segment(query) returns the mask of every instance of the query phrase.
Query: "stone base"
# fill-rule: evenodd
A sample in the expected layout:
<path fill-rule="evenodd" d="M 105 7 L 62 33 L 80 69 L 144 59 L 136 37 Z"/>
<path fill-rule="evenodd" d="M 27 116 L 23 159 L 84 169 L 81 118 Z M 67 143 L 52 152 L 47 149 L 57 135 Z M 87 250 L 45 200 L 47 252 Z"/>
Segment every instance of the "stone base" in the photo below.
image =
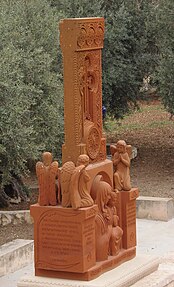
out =
<path fill-rule="evenodd" d="M 69 279 L 76 280 L 82 280 L 87 281 L 95 279 L 103 273 L 114 268 L 127 261 L 135 257 L 136 253 L 136 249 L 135 247 L 128 250 L 125 250 L 123 248 L 117 256 L 111 256 L 105 261 L 97 262 L 94 267 L 91 268 L 87 271 L 83 273 L 78 273 L 58 271 L 51 270 L 39 269 L 35 268 L 35 275 L 37 276 L 41 276 L 55 278 Z"/>
<path fill-rule="evenodd" d="M 156 220 L 167 221 L 171 220 L 174 216 L 174 202 L 173 198 L 165 198 L 155 197 L 141 196 L 137 199 L 136 204 L 136 208 L 137 218 L 141 218 L 140 219 L 144 218 L 152 220 Z"/>
<path fill-rule="evenodd" d="M 33 240 L 29 240 L 17 239 L 0 246 L 0 277 L 11 272 L 14 272 L 19 269 L 27 265 L 33 261 Z"/>
<path fill-rule="evenodd" d="M 168 270 L 158 270 L 147 276 L 145 277 L 131 286 L 132 287 L 167 287 L 174 287 L 174 275 L 172 271 Z"/>
<path fill-rule="evenodd" d="M 51 286 L 58 287 L 98 287 L 107 287 L 105 286 L 114 287 L 126 287 L 130 286 L 153 272 L 158 269 L 159 263 L 159 259 L 151 256 L 138 256 L 131 260 L 126 262 L 114 269 L 103 274 L 96 279 L 86 282 L 82 281 L 74 280 L 56 279 L 50 278 L 46 278 L 32 275 L 23 277 L 18 283 L 16 287 L 53 287 Z"/>

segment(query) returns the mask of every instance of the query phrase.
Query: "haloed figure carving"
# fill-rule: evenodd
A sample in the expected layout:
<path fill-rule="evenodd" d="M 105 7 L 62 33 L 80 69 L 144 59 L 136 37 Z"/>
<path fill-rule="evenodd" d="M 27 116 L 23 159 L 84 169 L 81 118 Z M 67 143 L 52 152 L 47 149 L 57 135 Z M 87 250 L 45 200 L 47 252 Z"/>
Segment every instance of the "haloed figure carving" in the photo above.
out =
<path fill-rule="evenodd" d="M 38 203 L 42 206 L 55 205 L 57 204 L 56 193 L 56 178 L 58 174 L 58 163 L 59 162 L 55 161 L 52 162 L 52 154 L 49 152 L 44 152 L 42 155 L 42 162 L 37 162 L 36 167 L 36 173 L 38 178 L 39 186 L 39 196 Z"/>

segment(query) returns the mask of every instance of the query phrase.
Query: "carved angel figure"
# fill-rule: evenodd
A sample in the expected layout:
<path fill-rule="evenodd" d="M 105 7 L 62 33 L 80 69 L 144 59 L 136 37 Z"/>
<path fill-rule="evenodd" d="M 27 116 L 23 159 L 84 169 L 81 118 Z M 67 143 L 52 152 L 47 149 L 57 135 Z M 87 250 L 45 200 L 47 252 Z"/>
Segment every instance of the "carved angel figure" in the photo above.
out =
<path fill-rule="evenodd" d="M 113 164 L 115 169 L 114 176 L 114 185 L 115 189 L 119 190 L 119 191 L 123 190 L 128 191 L 131 189 L 130 176 L 130 161 L 131 147 L 130 145 L 126 145 L 126 143 L 124 140 L 120 140 L 115 144 L 117 145 L 111 145 L 110 148 L 111 151 Z"/>
<path fill-rule="evenodd" d="M 49 152 L 45 152 L 42 154 L 42 158 L 43 162 L 40 162 L 40 161 L 36 163 L 36 174 L 38 178 L 39 188 L 39 194 L 38 203 L 42 206 L 55 205 L 57 204 L 56 193 L 56 183 L 55 181 L 58 174 L 58 162 L 56 161 L 52 162 L 52 154 Z"/>
<path fill-rule="evenodd" d="M 71 162 L 66 162 L 63 166 L 61 172 L 61 182 L 62 202 L 62 206 L 65 207 L 71 207 L 75 209 L 77 209 L 81 207 L 85 207 L 92 206 L 94 202 L 89 193 L 87 186 L 87 184 L 90 179 L 90 178 L 86 170 L 86 167 L 89 163 L 89 157 L 86 155 L 80 155 L 77 162 L 77 166 L 75 167 L 74 163 L 70 161 Z"/>

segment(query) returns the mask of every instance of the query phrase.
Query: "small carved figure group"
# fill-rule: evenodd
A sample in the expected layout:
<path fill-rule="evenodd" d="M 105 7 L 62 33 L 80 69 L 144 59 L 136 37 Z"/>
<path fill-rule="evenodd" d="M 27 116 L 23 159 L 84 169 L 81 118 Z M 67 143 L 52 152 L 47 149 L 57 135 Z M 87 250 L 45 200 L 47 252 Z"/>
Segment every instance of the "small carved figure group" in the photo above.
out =
<path fill-rule="evenodd" d="M 65 163 L 62 167 L 61 172 L 59 170 L 57 161 L 52 162 L 52 154 L 48 152 L 44 152 L 42 156 L 42 162 L 37 162 L 36 167 L 36 173 L 38 178 L 39 186 L 39 197 L 38 202 L 40 206 L 57 205 L 61 200 L 62 207 L 71 207 L 75 209 L 82 207 L 87 207 L 93 205 L 93 200 L 90 195 L 87 188 L 87 184 L 90 179 L 88 174 L 85 169 L 89 163 L 89 157 L 86 155 L 80 155 L 77 162 L 76 166 L 70 161 Z M 58 177 L 57 186 L 56 184 L 56 180 Z M 60 200 L 60 189 L 61 191 L 61 198 Z"/>
<path fill-rule="evenodd" d="M 109 255 L 115 256 L 119 253 L 121 246 L 121 241 L 123 233 L 122 229 L 119 227 L 118 222 L 119 219 L 117 215 L 116 204 L 116 193 L 112 191 L 111 187 L 108 183 L 101 180 L 97 183 L 96 198 L 95 202 L 98 206 L 98 212 L 95 219 L 96 223 L 96 260 L 99 261 L 107 260 Z"/>
<path fill-rule="evenodd" d="M 52 161 L 52 154 L 48 152 L 44 152 L 42 156 L 42 162 L 37 162 L 36 167 L 36 172 L 39 183 L 39 197 L 38 202 L 40 206 L 56 205 L 61 202 L 62 207 L 72 207 L 73 209 L 77 209 L 81 207 L 88 207 L 93 205 L 94 203 L 98 205 L 98 212 L 95 219 L 96 237 L 96 260 L 98 261 L 107 260 L 108 256 L 110 255 L 114 256 L 118 254 L 121 246 L 121 241 L 123 232 L 118 223 L 119 218 L 117 214 L 116 205 L 117 196 L 108 183 L 102 180 L 102 176 L 97 176 L 94 182 L 94 192 L 89 193 L 88 188 L 88 183 L 90 178 L 86 170 L 86 168 L 89 163 L 89 157 L 84 154 L 79 156 L 76 165 L 71 161 L 67 162 L 62 166 L 61 171 L 59 171 L 57 161 Z M 58 185 L 55 184 L 57 177 L 58 179 Z M 60 194 L 60 188 L 61 190 L 61 197 Z"/>
<path fill-rule="evenodd" d="M 112 159 L 115 171 L 114 172 L 114 185 L 115 189 L 120 191 L 123 190 L 128 191 L 131 189 L 130 176 L 130 161 L 131 151 L 131 147 L 130 145 L 126 145 L 126 143 L 124 140 L 120 140 L 115 144 L 117 145 L 111 145 L 110 148 L 112 156 Z"/>

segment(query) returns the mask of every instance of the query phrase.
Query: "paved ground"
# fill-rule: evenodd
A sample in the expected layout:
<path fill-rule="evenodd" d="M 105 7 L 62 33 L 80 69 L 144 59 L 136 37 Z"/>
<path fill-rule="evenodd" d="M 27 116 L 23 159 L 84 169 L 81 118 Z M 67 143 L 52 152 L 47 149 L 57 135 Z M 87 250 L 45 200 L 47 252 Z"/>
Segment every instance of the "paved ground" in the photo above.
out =
<path fill-rule="evenodd" d="M 137 219 L 137 255 L 146 254 L 161 257 L 162 261 L 167 263 L 169 269 L 171 263 L 173 269 L 174 257 L 174 218 L 168 222 L 157 221 L 153 221 L 142 219 Z M 16 287 L 19 279 L 23 276 L 31 274 L 33 271 L 33 266 L 32 264 L 18 271 L 2 277 L 0 279 L 0 287 Z"/>

